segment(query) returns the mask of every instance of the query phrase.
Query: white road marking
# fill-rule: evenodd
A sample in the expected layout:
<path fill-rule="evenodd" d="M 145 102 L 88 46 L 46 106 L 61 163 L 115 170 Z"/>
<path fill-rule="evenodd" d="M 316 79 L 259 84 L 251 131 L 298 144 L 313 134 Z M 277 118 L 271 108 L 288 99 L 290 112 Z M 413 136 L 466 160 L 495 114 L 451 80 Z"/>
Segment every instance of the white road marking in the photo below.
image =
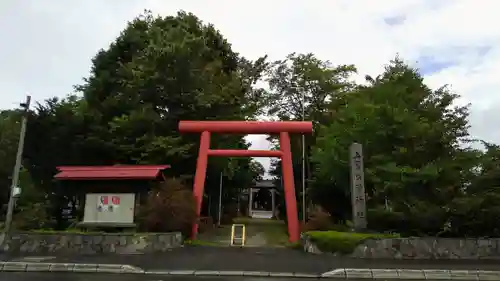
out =
<path fill-rule="evenodd" d="M 38 262 L 45 261 L 57 258 L 54 256 L 26 256 L 28 257 L 23 257 L 16 260 L 30 262 Z"/>

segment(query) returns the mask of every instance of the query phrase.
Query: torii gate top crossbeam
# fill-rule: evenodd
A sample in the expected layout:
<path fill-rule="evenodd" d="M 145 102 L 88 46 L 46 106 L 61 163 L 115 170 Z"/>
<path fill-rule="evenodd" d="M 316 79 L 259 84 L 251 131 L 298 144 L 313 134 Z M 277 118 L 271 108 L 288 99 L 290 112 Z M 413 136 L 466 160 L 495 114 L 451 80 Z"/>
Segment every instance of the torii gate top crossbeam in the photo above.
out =
<path fill-rule="evenodd" d="M 308 121 L 230 121 L 179 121 L 179 131 L 182 133 L 199 133 L 206 131 L 215 133 L 236 134 L 275 134 L 283 132 L 296 133 L 312 133 L 313 128 L 312 122 Z"/>

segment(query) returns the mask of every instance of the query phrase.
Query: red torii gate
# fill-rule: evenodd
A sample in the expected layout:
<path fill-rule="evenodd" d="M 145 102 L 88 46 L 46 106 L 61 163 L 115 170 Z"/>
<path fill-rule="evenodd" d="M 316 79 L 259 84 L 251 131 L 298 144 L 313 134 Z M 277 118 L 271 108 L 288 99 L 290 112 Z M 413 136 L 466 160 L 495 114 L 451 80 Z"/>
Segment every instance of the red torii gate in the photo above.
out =
<path fill-rule="evenodd" d="M 179 121 L 179 131 L 182 133 L 201 133 L 199 153 L 198 156 L 193 191 L 196 202 L 196 210 L 198 217 L 200 216 L 205 181 L 208 156 L 238 157 L 280 157 L 282 160 L 282 174 L 286 205 L 286 210 L 288 222 L 289 241 L 296 242 L 300 239 L 300 234 L 295 191 L 291 150 L 290 139 L 289 133 L 312 133 L 313 128 L 312 122 L 288 121 L 275 122 L 261 121 Z M 280 142 L 280 150 L 273 151 L 269 150 L 216 150 L 210 149 L 210 137 L 211 133 L 238 134 L 279 134 Z M 193 224 L 192 231 L 192 239 L 195 239 L 198 231 L 198 221 Z"/>

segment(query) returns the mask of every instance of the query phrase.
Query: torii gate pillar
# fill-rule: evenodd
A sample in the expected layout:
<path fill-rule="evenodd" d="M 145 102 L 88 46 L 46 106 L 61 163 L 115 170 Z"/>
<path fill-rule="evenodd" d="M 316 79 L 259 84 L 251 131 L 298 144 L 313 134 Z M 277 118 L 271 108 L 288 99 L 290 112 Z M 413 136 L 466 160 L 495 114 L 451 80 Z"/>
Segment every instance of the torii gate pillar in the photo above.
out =
<path fill-rule="evenodd" d="M 200 215 L 206 175 L 208 156 L 239 157 L 280 157 L 282 160 L 282 174 L 286 205 L 286 211 L 288 223 L 289 242 L 297 242 L 300 238 L 300 233 L 294 182 L 293 169 L 290 139 L 289 133 L 312 133 L 312 122 L 288 121 L 277 122 L 251 121 L 179 121 L 179 131 L 182 133 L 201 133 L 200 141 L 200 145 L 195 174 L 193 191 L 196 203 L 196 210 L 198 218 Z M 279 134 L 280 142 L 280 151 L 268 150 L 210 150 L 210 139 L 211 133 L 236 134 Z M 198 230 L 198 220 L 196 220 L 193 225 L 191 238 L 195 240 Z"/>

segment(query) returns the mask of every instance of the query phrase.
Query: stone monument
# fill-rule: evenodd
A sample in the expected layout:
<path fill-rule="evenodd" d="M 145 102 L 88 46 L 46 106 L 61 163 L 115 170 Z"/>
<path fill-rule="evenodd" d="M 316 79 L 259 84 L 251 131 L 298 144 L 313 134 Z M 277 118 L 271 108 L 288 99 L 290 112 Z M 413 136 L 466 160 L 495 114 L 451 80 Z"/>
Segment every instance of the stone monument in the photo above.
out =
<path fill-rule="evenodd" d="M 362 145 L 358 143 L 353 143 L 350 147 L 350 158 L 351 176 L 351 200 L 352 208 L 353 226 L 356 231 L 361 231 L 367 228 L 366 212 L 366 200 L 365 196 L 364 175 L 363 158 Z"/>

